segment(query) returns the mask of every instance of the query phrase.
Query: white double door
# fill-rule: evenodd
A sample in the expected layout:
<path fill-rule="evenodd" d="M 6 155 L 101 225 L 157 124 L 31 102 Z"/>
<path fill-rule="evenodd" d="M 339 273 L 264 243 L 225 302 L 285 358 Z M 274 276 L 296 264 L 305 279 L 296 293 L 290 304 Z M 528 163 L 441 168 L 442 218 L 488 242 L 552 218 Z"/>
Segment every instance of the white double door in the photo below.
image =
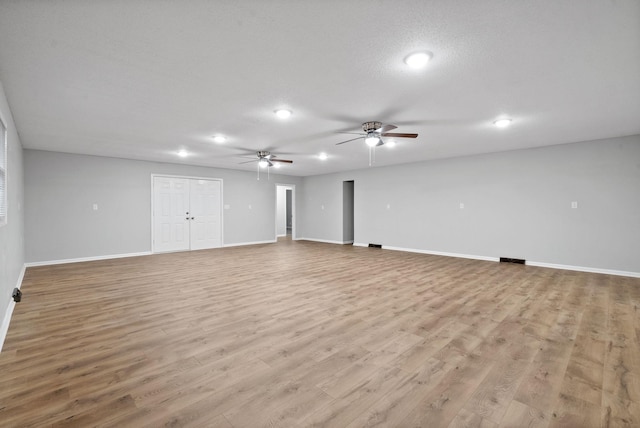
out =
<path fill-rule="evenodd" d="M 188 178 L 155 176 L 153 180 L 153 252 L 160 252 L 203 249 L 222 247 L 222 225 L 221 218 L 222 188 L 220 180 L 212 180 Z"/>

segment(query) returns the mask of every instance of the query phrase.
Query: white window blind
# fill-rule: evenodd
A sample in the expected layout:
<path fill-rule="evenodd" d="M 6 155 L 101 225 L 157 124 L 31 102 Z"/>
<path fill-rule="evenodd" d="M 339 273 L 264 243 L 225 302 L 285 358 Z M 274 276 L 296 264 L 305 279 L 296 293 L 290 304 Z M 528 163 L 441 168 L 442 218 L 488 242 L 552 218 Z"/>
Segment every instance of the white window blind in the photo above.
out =
<path fill-rule="evenodd" d="M 7 218 L 7 137 L 6 126 L 0 117 L 0 225 L 6 224 Z"/>

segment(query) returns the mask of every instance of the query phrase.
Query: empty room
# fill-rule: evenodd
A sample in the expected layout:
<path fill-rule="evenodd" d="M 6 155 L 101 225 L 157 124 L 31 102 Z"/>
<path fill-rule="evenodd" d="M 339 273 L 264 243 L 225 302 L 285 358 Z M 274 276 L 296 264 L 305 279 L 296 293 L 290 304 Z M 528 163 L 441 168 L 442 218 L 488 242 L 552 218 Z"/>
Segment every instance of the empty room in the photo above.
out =
<path fill-rule="evenodd" d="M 188 1 L 132 1 L 2 0 L 0 10 L 0 426 L 5 427 L 540 427 L 640 427 L 640 3 L 636 0 L 506 1 L 502 0 Z"/>

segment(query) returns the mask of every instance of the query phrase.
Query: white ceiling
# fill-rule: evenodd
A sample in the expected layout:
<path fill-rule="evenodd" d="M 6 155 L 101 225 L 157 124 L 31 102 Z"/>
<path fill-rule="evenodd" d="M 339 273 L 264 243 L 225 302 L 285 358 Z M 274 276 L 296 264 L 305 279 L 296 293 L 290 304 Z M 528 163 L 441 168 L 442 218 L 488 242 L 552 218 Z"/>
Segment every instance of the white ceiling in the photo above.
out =
<path fill-rule="evenodd" d="M 304 176 L 369 167 L 368 149 L 362 140 L 335 146 L 351 136 L 339 132 L 359 132 L 361 122 L 375 120 L 397 125 L 395 132 L 419 133 L 418 139 L 399 139 L 396 148 L 378 147 L 375 166 L 558 144 L 640 133 L 640 2 L 636 0 L 543 0 L 531 1 L 493 0 L 403 0 L 138 1 L 0 1 L 0 75 L 24 148 L 253 170 L 256 164 L 238 164 L 246 152 L 266 149 L 295 162 L 279 170 L 285 174 Z M 416 49 L 433 51 L 433 59 L 423 71 L 407 68 L 402 59 Z M 513 118 L 512 127 L 500 130 L 491 123 L 501 115 Z M 272 113 L 280 107 L 291 108 L 294 116 L 283 122 Z M 216 133 L 229 137 L 225 145 L 211 142 Z M 191 154 L 183 160 L 175 154 L 183 148 Z M 318 160 L 319 152 L 328 152 L 329 161 Z"/>

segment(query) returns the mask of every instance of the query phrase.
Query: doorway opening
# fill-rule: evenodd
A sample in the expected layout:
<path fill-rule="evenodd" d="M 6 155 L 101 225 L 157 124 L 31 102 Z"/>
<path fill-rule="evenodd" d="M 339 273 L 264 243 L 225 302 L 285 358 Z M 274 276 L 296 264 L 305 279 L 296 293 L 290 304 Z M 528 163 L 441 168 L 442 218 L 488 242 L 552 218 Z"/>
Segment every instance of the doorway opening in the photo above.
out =
<path fill-rule="evenodd" d="M 354 240 L 354 180 L 343 181 L 343 244 L 353 244 Z"/>
<path fill-rule="evenodd" d="M 276 187 L 276 238 L 286 238 L 294 240 L 296 239 L 295 220 L 295 185 L 277 184 Z"/>

